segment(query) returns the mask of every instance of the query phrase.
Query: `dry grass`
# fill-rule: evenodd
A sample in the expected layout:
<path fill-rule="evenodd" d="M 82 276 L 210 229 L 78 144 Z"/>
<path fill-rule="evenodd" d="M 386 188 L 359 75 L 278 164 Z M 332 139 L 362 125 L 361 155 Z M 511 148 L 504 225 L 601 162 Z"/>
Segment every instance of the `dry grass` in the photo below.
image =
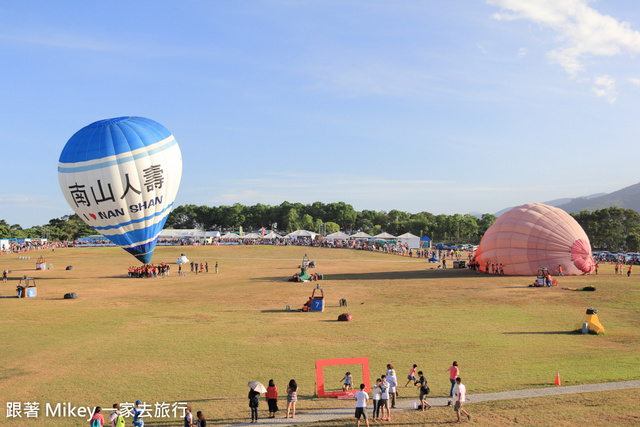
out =
<path fill-rule="evenodd" d="M 259 246 L 255 247 L 197 247 L 157 248 L 154 261 L 174 262 L 183 251 L 192 261 L 209 262 L 211 273 L 178 277 L 175 264 L 170 278 L 130 279 L 123 276 L 134 259 L 118 248 L 58 250 L 44 254 L 56 269 L 44 272 L 33 271 L 36 255 L 29 261 L 19 261 L 16 256 L 0 257 L 0 267 L 12 270 L 12 279 L 27 274 L 37 277 L 38 299 L 0 299 L 0 394 L 5 401 L 68 402 L 85 405 L 130 402 L 139 398 L 151 403 L 185 401 L 220 424 L 247 419 L 247 380 L 275 380 L 282 394 L 290 377 L 300 383 L 300 411 L 352 403 L 314 398 L 315 359 L 368 356 L 374 377 L 383 372 L 387 363 L 394 364 L 401 380 L 414 362 L 424 371 L 436 396 L 448 392 L 449 382 L 444 369 L 457 359 L 470 394 L 550 386 L 558 369 L 566 385 L 639 379 L 638 355 L 640 348 L 640 276 L 613 276 L 613 267 L 603 267 L 599 276 L 560 278 L 560 286 L 597 286 L 597 292 L 571 292 L 556 288 L 535 289 L 526 287 L 534 278 L 485 276 L 462 270 L 439 270 L 421 260 L 346 250 Z M 314 285 L 285 282 L 296 270 L 305 252 L 316 261 L 327 300 L 325 313 L 284 312 L 285 306 L 298 307 L 308 298 Z M 569 333 L 591 305 L 597 307 L 607 332 L 604 336 L 585 336 Z M 495 422 L 515 422 L 518 408 L 511 415 L 508 402 L 473 405 L 478 418 L 495 410 L 507 418 Z M 68 420 L 40 418 L 38 425 L 69 426 Z M 353 323 L 335 322 L 338 315 L 348 310 L 354 317 Z M 0 286 L 0 295 L 12 294 L 18 280 Z M 582 408 L 579 397 L 565 397 L 568 407 Z M 64 292 L 78 292 L 79 300 L 62 300 Z M 421 425 L 415 414 L 407 414 L 406 424 Z M 348 298 L 348 308 L 338 307 L 339 298 Z M 212 272 L 216 260 L 221 265 L 218 276 Z M 65 272 L 66 264 L 75 268 Z"/>

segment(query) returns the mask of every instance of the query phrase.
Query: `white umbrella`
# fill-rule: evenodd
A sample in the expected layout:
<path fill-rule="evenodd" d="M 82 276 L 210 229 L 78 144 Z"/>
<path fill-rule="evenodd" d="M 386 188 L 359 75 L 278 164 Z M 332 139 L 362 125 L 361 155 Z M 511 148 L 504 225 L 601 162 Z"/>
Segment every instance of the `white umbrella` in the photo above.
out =
<path fill-rule="evenodd" d="M 267 391 L 265 387 L 262 383 L 255 381 L 250 381 L 248 384 L 249 387 L 253 390 L 260 393 L 266 393 L 266 391 Z"/>

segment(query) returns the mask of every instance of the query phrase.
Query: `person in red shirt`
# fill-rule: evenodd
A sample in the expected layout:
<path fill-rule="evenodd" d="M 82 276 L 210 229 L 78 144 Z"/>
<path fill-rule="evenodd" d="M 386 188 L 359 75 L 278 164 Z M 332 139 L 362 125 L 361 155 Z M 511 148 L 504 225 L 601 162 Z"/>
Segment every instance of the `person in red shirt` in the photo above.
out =
<path fill-rule="evenodd" d="M 104 427 L 104 418 L 102 414 L 101 413 L 101 407 L 99 406 L 97 407 L 96 407 L 95 411 L 90 421 L 90 426 L 92 426 L 92 427 L 96 425 L 94 421 L 95 419 L 98 422 L 100 427 Z"/>
<path fill-rule="evenodd" d="M 265 393 L 265 398 L 268 404 L 269 410 L 269 418 L 275 418 L 276 412 L 280 410 L 277 405 L 278 392 L 273 379 L 270 379 L 266 394 Z"/>

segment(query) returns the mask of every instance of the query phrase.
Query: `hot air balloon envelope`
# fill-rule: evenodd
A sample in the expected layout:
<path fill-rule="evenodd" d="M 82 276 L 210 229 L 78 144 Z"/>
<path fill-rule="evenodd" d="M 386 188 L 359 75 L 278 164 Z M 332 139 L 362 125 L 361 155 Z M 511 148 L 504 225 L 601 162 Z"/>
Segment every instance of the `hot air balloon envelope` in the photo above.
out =
<path fill-rule="evenodd" d="M 506 275 L 536 275 L 539 268 L 544 267 L 556 275 L 560 265 L 565 275 L 576 275 L 590 273 L 594 267 L 590 242 L 585 232 L 575 219 L 561 209 L 539 203 L 517 206 L 500 216 L 484 235 L 475 256 L 481 270 L 486 271 L 487 263 L 502 264 Z"/>
<path fill-rule="evenodd" d="M 76 132 L 68 141 L 61 153 L 58 166 L 59 181 L 64 196 L 77 215 L 92 227 L 144 263 L 150 261 L 159 234 L 162 229 L 171 210 L 180 183 L 182 171 L 182 156 L 176 140 L 167 129 L 155 121 L 140 117 L 120 117 L 95 122 Z"/>

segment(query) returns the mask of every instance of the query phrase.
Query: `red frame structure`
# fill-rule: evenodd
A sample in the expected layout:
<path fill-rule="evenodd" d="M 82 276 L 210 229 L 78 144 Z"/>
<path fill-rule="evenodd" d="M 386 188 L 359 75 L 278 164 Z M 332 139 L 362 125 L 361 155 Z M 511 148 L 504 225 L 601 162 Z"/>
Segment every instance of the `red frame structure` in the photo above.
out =
<path fill-rule="evenodd" d="M 353 365 L 361 364 L 362 368 L 363 383 L 366 385 L 364 391 L 368 393 L 371 391 L 370 386 L 370 374 L 368 357 L 358 357 L 356 358 L 330 359 L 316 360 L 316 379 L 317 393 L 318 397 L 331 397 L 352 396 L 360 389 L 354 383 L 353 387 L 358 389 L 358 390 L 327 392 L 324 389 L 324 377 L 323 368 L 326 366 Z"/>

